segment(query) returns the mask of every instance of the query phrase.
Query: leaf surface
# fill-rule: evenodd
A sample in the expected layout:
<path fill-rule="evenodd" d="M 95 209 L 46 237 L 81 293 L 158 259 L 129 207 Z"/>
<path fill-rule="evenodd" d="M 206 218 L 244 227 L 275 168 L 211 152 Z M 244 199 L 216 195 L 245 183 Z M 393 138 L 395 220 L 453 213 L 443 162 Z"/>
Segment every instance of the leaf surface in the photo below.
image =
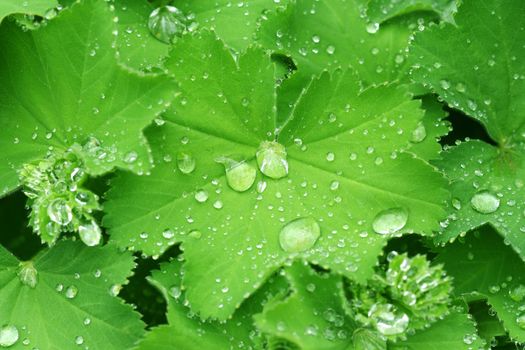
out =
<path fill-rule="evenodd" d="M 26 0 L 22 1 L 18 0 L 3 0 L 0 4 L 0 24 L 7 15 L 13 14 L 26 14 L 43 16 L 50 9 L 54 7 L 58 4 L 56 0 Z"/>
<path fill-rule="evenodd" d="M 185 268 L 185 284 L 191 286 L 186 297 L 204 317 L 212 316 L 225 318 L 276 269 L 292 256 L 280 247 L 279 234 L 284 225 L 298 218 L 312 218 L 321 226 L 321 236 L 313 247 L 298 255 L 362 281 L 371 274 L 377 257 L 389 236 L 373 233 L 372 222 L 379 211 L 401 207 L 409 213 L 408 222 L 398 233 L 415 231 L 428 234 L 439 227 L 437 223 L 444 212 L 442 205 L 447 196 L 442 177 L 424 162 L 399 151 L 408 145 L 411 133 L 423 116 L 417 101 L 412 101 L 405 88 L 393 86 L 372 87 L 362 91 L 358 80 L 352 70 L 326 73 L 313 81 L 289 120 L 279 125 L 275 115 L 274 71 L 270 59 L 259 49 L 251 49 L 238 60 L 238 67 L 224 45 L 208 32 L 201 36 L 187 37 L 175 46 L 176 55 L 168 63 L 169 70 L 181 81 L 182 94 L 176 105 L 165 116 L 165 125 L 148 130 L 157 163 L 150 177 L 119 176 L 108 195 L 105 222 L 114 240 L 121 245 L 153 255 L 161 254 L 166 248 L 178 241 L 184 241 Z M 227 183 L 224 166 L 216 162 L 217 157 L 234 157 L 256 167 L 255 155 L 261 142 L 275 139 L 287 149 L 290 174 L 277 181 L 258 173 L 254 185 L 242 193 L 233 190 Z M 195 171 L 185 175 L 177 166 L 177 158 L 182 152 L 195 160 Z M 208 52 L 198 56 L 194 52 Z M 227 286 L 228 293 L 220 292 Z"/>
<path fill-rule="evenodd" d="M 54 247 L 41 252 L 32 262 L 37 272 L 37 285 L 33 288 L 23 283 L 20 276 L 21 266 L 19 261 L 1 246 L 0 249 L 0 324 L 16 326 L 19 333 L 19 341 L 9 349 L 26 349 L 28 344 L 36 348 L 53 350 L 72 349 L 80 345 L 87 346 L 91 349 L 121 349 L 130 347 L 142 336 L 144 326 L 138 314 L 129 306 L 110 294 L 111 286 L 125 284 L 135 265 L 131 254 L 118 252 L 115 247 L 89 248 L 79 242 L 62 241 Z"/>

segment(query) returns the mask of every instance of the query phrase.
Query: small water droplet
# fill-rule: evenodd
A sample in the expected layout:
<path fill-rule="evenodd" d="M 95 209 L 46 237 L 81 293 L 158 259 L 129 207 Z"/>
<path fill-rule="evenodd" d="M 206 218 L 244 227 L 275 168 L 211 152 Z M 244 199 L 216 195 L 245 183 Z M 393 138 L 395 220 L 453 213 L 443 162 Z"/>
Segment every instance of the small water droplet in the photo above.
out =
<path fill-rule="evenodd" d="M 516 318 L 516 322 L 519 328 L 520 327 L 521 329 L 525 329 L 525 314 L 523 314 L 521 315 Z"/>
<path fill-rule="evenodd" d="M 368 23 L 366 27 L 366 31 L 371 34 L 376 34 L 380 27 L 380 24 L 376 22 L 370 22 L 372 23 Z"/>
<path fill-rule="evenodd" d="M 208 198 L 208 192 L 204 190 L 199 190 L 195 193 L 194 197 L 197 202 L 202 203 L 206 202 Z"/>
<path fill-rule="evenodd" d="M 236 161 L 230 158 L 226 157 L 220 157 L 216 161 L 223 164 L 225 168 L 227 182 L 230 187 L 234 190 L 238 192 L 242 192 L 246 191 L 251 188 L 255 181 L 257 173 L 256 168 L 250 164 L 244 161 Z"/>
<path fill-rule="evenodd" d="M 301 252 L 305 251 L 313 247 L 320 235 L 320 227 L 316 220 L 310 217 L 306 217 L 293 220 L 287 224 L 281 229 L 279 237 L 280 246 L 284 251 L 292 253 Z"/>
<path fill-rule="evenodd" d="M 28 262 L 24 262 L 20 263 L 19 269 L 18 276 L 20 280 L 23 284 L 28 286 L 32 288 L 35 288 L 38 282 L 38 273 L 36 269 L 31 261 L 26 261 Z"/>
<path fill-rule="evenodd" d="M 90 222 L 79 226 L 79 235 L 82 241 L 85 244 L 90 247 L 98 245 L 100 242 L 102 237 L 101 230 L 97 223 L 93 220 Z"/>
<path fill-rule="evenodd" d="M 419 123 L 419 124 L 416 128 L 412 133 L 412 140 L 414 143 L 418 143 L 423 141 L 426 138 L 427 134 L 425 126 L 424 127 L 423 123 Z"/>
<path fill-rule="evenodd" d="M 178 286 L 173 286 L 169 288 L 169 295 L 175 299 L 177 299 L 181 296 L 182 292 L 180 287 Z"/>
<path fill-rule="evenodd" d="M 78 293 L 78 289 L 76 286 L 72 285 L 66 289 L 65 294 L 66 298 L 71 299 L 75 298 L 76 297 Z"/>
<path fill-rule="evenodd" d="M 474 209 L 480 213 L 485 214 L 493 213 L 498 209 L 500 204 L 500 200 L 493 194 L 487 191 L 482 191 L 477 193 L 473 196 L 471 200 L 471 204 Z"/>
<path fill-rule="evenodd" d="M 393 304 L 384 304 L 376 303 L 371 308 L 367 316 L 372 319 L 375 326 L 378 331 L 385 336 L 398 335 L 404 333 L 408 327 L 409 322 L 409 318 L 407 314 L 398 310 Z"/>
<path fill-rule="evenodd" d="M 375 218 L 372 225 L 375 232 L 379 234 L 389 234 L 397 232 L 403 228 L 404 228 L 408 220 L 408 215 L 407 211 L 402 208 L 392 208 L 380 212 Z"/>
<path fill-rule="evenodd" d="M 47 210 L 50 219 L 54 222 L 58 224 L 63 226 L 67 225 L 71 222 L 73 217 L 71 208 L 65 200 L 60 198 L 54 200 L 48 205 Z"/>

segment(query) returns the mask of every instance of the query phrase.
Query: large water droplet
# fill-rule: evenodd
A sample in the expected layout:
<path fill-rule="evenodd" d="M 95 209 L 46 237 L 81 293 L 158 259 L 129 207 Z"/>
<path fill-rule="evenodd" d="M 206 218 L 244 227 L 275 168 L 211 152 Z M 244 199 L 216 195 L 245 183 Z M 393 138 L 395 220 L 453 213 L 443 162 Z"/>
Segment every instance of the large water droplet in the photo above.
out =
<path fill-rule="evenodd" d="M 196 162 L 192 155 L 182 152 L 180 152 L 177 156 L 177 166 L 180 171 L 184 174 L 188 174 L 194 171 L 196 166 Z"/>
<path fill-rule="evenodd" d="M 524 285 L 520 285 L 510 290 L 509 291 L 509 295 L 511 299 L 517 302 L 521 302 L 525 297 L 525 287 Z"/>
<path fill-rule="evenodd" d="M 100 242 L 102 237 L 101 230 L 97 223 L 93 221 L 79 226 L 79 235 L 82 241 L 88 246 L 97 246 Z"/>
<path fill-rule="evenodd" d="M 13 345 L 18 341 L 19 337 L 19 332 L 16 326 L 12 325 L 5 325 L 0 328 L 0 346 L 5 347 L 9 347 Z"/>
<path fill-rule="evenodd" d="M 406 224 L 408 220 L 408 215 L 407 211 L 402 208 L 392 208 L 380 212 L 375 218 L 372 225 L 375 232 L 379 234 L 389 234 L 397 232 L 403 228 Z"/>
<path fill-rule="evenodd" d="M 75 298 L 76 297 L 78 293 L 78 289 L 76 286 L 72 285 L 66 289 L 65 294 L 66 298 L 71 299 Z"/>
<path fill-rule="evenodd" d="M 68 204 L 64 199 L 59 198 L 54 200 L 48 205 L 47 210 L 50 219 L 54 222 L 58 224 L 63 226 L 68 225 L 71 221 L 73 216 L 71 208 Z"/>
<path fill-rule="evenodd" d="M 423 123 L 420 123 L 412 133 L 412 140 L 414 143 L 418 143 L 423 141 L 426 138 L 427 134 L 425 126 L 424 127 Z"/>
<path fill-rule="evenodd" d="M 280 232 L 279 241 L 282 249 L 287 252 L 293 253 L 305 251 L 313 247 L 320 235 L 320 227 L 316 220 L 310 217 L 296 219 L 290 222 L 283 227 Z"/>
<path fill-rule="evenodd" d="M 32 288 L 35 288 L 38 282 L 38 273 L 36 269 L 31 261 L 26 261 L 28 262 L 24 262 L 20 263 L 18 275 L 19 278 L 22 283 Z"/>
<path fill-rule="evenodd" d="M 523 314 L 521 315 L 516 318 L 516 322 L 518 326 L 522 329 L 525 329 L 525 314 Z"/>
<path fill-rule="evenodd" d="M 287 153 L 285 147 L 276 142 L 263 141 L 256 152 L 257 161 L 260 171 L 265 175 L 271 178 L 278 179 L 287 176 L 288 172 L 288 168 Z"/>
<path fill-rule="evenodd" d="M 240 192 L 246 191 L 254 184 L 257 172 L 255 167 L 248 163 L 244 161 L 236 161 L 230 158 L 225 157 L 221 157 L 217 159 L 218 162 L 223 164 L 225 168 L 226 174 L 226 178 L 229 186 L 234 190 Z"/>
<path fill-rule="evenodd" d="M 366 31 L 371 34 L 375 34 L 379 29 L 380 28 L 380 24 L 376 22 L 370 22 L 372 23 L 368 23 L 366 27 Z"/>
<path fill-rule="evenodd" d="M 148 22 L 148 27 L 152 35 L 159 40 L 166 43 L 171 43 L 176 37 L 180 37 L 186 29 L 186 18 L 180 10 L 172 6 L 163 6 L 158 8 L 157 8 L 151 12 Z"/>
<path fill-rule="evenodd" d="M 480 213 L 485 214 L 493 213 L 498 209 L 500 204 L 500 200 L 493 194 L 487 191 L 482 191 L 477 193 L 473 196 L 471 200 L 471 204 L 474 209 Z"/>
<path fill-rule="evenodd" d="M 409 318 L 407 314 L 403 312 L 398 310 L 394 305 L 390 304 L 385 304 L 375 303 L 371 308 L 368 315 L 373 321 L 375 325 L 377 330 L 382 334 L 388 336 L 401 334 L 405 332 L 408 326 L 409 322 Z"/>

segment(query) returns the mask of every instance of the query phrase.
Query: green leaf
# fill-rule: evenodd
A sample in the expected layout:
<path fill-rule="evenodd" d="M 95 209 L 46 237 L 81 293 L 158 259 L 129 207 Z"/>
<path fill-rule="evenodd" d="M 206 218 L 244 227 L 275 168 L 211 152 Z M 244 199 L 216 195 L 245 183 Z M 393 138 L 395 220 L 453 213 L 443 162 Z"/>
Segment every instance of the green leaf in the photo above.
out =
<path fill-rule="evenodd" d="M 489 0 L 465 0 L 460 8 L 456 17 L 457 26 L 446 24 L 430 28 L 422 33 L 417 34 L 414 42 L 410 49 L 414 67 L 413 77 L 416 81 L 426 85 L 438 93 L 446 102 L 483 123 L 490 135 L 497 143 L 506 148 L 511 148 L 525 141 L 525 98 L 523 94 L 525 87 L 525 60 L 521 59 L 525 54 L 525 19 L 521 14 L 525 9 L 525 3 L 520 0 L 506 0 L 494 2 Z M 469 54 L 465 55 L 467 49 Z"/>
<path fill-rule="evenodd" d="M 167 314 L 169 325 L 163 325 L 152 330 L 140 344 L 138 349 L 170 349 L 179 348 L 187 350 L 197 350 L 204 349 L 217 350 L 232 349 L 252 346 L 260 341 L 252 321 L 252 313 L 260 312 L 264 304 L 275 297 L 274 293 L 278 294 L 287 291 L 286 282 L 281 278 L 275 278 L 272 282 L 268 283 L 254 296 L 237 311 L 231 319 L 223 323 L 211 321 L 203 321 L 188 308 L 185 296 L 185 289 L 182 283 L 181 261 L 173 261 L 162 265 L 160 271 L 154 271 L 149 281 L 159 289 L 167 300 L 168 308 Z"/>
<path fill-rule="evenodd" d="M 456 4 L 456 0 L 403 0 L 399 1 L 385 0 L 371 0 L 368 6 L 367 14 L 372 22 L 380 23 L 388 20 L 394 17 L 406 14 L 415 11 L 432 11 L 440 15 L 445 20 L 451 22 L 453 21 L 452 14 L 457 11 Z"/>
<path fill-rule="evenodd" d="M 24 14 L 44 16 L 47 11 L 57 6 L 58 2 L 55 0 L 23 0 L 25 1 L 17 0 L 3 0 L 0 4 L 0 24 L 7 15 L 13 14 Z"/>
<path fill-rule="evenodd" d="M 522 93 L 525 89 L 525 61 L 519 58 L 525 55 L 525 20 L 518 14 L 525 9 L 523 1 L 507 0 L 496 3 L 485 1 L 465 1 L 461 7 L 456 18 L 457 26 L 446 24 L 417 35 L 411 50 L 415 68 L 413 74 L 415 80 L 426 85 L 441 95 L 446 102 L 480 121 L 498 145 L 494 147 L 481 142 L 469 142 L 451 150 L 444 155 L 445 160 L 437 163 L 453 182 L 454 207 L 459 210 L 453 216 L 449 226 L 437 240 L 445 241 L 487 222 L 493 224 L 520 254 L 525 254 L 525 241 L 521 237 L 525 229 L 525 206 L 520 199 L 525 192 L 523 180 L 525 176 L 524 154 L 525 128 L 525 99 Z M 489 210 L 476 210 L 476 196 L 487 192 L 496 204 Z M 458 54 L 463 48 L 468 49 L 469 55 Z M 501 23 L 513 23 L 508 26 Z"/>
<path fill-rule="evenodd" d="M 373 219 L 384 210 L 398 208 L 409 219 L 397 233 L 414 232 L 430 234 L 444 214 L 443 202 L 448 197 L 443 178 L 424 162 L 399 151 L 407 146 L 412 132 L 423 116 L 417 101 L 411 100 L 406 88 L 394 86 L 371 87 L 363 91 L 353 71 L 337 71 L 331 76 L 326 73 L 313 81 L 285 124 L 276 124 L 274 73 L 270 59 L 259 49 L 249 49 L 236 63 L 226 48 L 208 32 L 200 36 L 186 37 L 174 46 L 175 55 L 168 63 L 169 70 L 179 78 L 183 92 L 176 106 L 165 114 L 165 124 L 148 131 L 157 164 L 149 177 L 140 177 L 124 174 L 116 179 L 107 197 L 105 222 L 114 241 L 120 245 L 152 255 L 160 254 L 177 241 L 184 240 L 185 284 L 191 286 L 187 296 L 193 307 L 205 317 L 227 318 L 240 303 L 289 258 L 298 255 L 362 281 L 371 275 L 377 257 L 389 236 L 376 234 L 372 228 Z M 250 189 L 242 193 L 233 190 L 227 183 L 224 166 L 215 161 L 221 157 L 232 157 L 254 167 L 259 145 L 266 140 L 277 140 L 288 153 L 289 175 L 279 181 L 259 174 Z M 282 250 L 279 235 L 285 224 L 299 218 L 309 220 L 320 226 L 320 237 L 313 248 L 294 255 Z M 188 174 L 186 167 L 190 156 L 194 163 L 195 170 Z M 176 164 L 186 154 L 184 173 Z M 227 296 L 220 291 L 225 287 L 230 288 Z"/>
<path fill-rule="evenodd" d="M 525 296 L 525 290 L 524 263 L 504 242 L 491 228 L 486 226 L 466 236 L 465 242 L 459 241 L 447 246 L 439 255 L 437 260 L 444 264 L 448 274 L 454 277 L 455 291 L 458 295 L 474 293 L 484 296 L 495 311 L 512 338 L 523 342 L 525 338 L 525 331 L 523 322 L 517 322 L 517 318 L 523 315 L 522 302 Z"/>
<path fill-rule="evenodd" d="M 379 30 L 370 28 L 364 16 L 366 0 L 334 0 L 328 1 L 302 0 L 300 1 L 291 1 L 285 9 L 280 9 L 268 15 L 266 20 L 262 22 L 257 32 L 258 41 L 265 47 L 282 54 L 292 57 L 298 68 L 293 77 L 295 83 L 288 83 L 295 87 L 295 90 L 286 90 L 284 95 L 279 96 L 279 114 L 287 117 L 301 92 L 301 88 L 311 79 L 311 75 L 318 74 L 327 69 L 332 71 L 338 68 L 346 68 L 350 65 L 357 71 L 360 79 L 369 84 L 398 81 L 405 76 L 407 69 L 405 53 L 412 30 L 414 19 L 409 17 L 400 19 L 384 25 Z"/>
<path fill-rule="evenodd" d="M 119 253 L 114 247 L 88 248 L 81 243 L 68 241 L 62 241 L 52 248 L 44 250 L 30 262 L 21 263 L 4 248 L 0 248 L 0 324 L 15 326 L 19 333 L 19 339 L 16 344 L 8 349 L 26 349 L 29 344 L 31 348 L 48 349 L 74 349 L 80 345 L 95 349 L 122 349 L 130 347 L 142 336 L 144 326 L 136 312 L 132 308 L 110 294 L 112 286 L 125 284 L 134 266 L 133 257 L 128 253 Z"/>
<path fill-rule="evenodd" d="M 355 327 L 352 320 L 347 317 L 342 306 L 343 293 L 341 276 L 326 274 L 320 275 L 303 263 L 297 262 L 284 271 L 291 284 L 292 294 L 283 301 L 270 304 L 259 314 L 254 317 L 257 326 L 263 332 L 289 341 L 297 345 L 303 350 L 332 349 L 347 349 L 352 339 L 352 333 Z"/>
<path fill-rule="evenodd" d="M 148 147 L 141 131 L 148 123 L 167 106 L 174 97 L 173 84 L 166 76 L 140 75 L 129 72 L 118 65 L 115 58 L 112 14 L 103 1 L 86 0 L 65 10 L 39 30 L 25 32 L 12 23 L 5 22 L 0 29 L 0 79 L 2 83 L 0 87 L 0 147 L 3 151 L 0 166 L 0 192 L 4 194 L 16 188 L 19 184 L 17 171 L 24 163 L 43 158 L 50 148 L 64 150 L 76 143 L 83 144 L 95 140 L 100 143 L 96 152 L 86 153 L 85 158 L 89 172 L 94 175 L 103 173 L 116 166 L 140 173 L 149 169 L 151 159 Z"/>
<path fill-rule="evenodd" d="M 448 227 L 435 238 L 440 242 L 445 242 L 476 227 L 489 223 L 498 230 L 521 256 L 525 256 L 525 241 L 523 237 L 525 230 L 525 204 L 522 199 L 525 195 L 524 181 L 525 177 L 525 159 L 522 154 L 494 147 L 483 142 L 475 140 L 463 143 L 443 153 L 443 160 L 436 163 L 447 175 L 452 181 L 453 202 L 453 212 Z M 493 203 L 487 210 L 483 210 L 476 201 L 485 194 Z"/>
<path fill-rule="evenodd" d="M 413 335 L 409 336 L 407 340 L 389 344 L 388 349 L 391 350 L 399 349 L 408 350 L 443 350 L 441 349 L 460 350 L 484 349 L 484 344 L 477 334 L 475 324 L 467 314 L 458 311 L 454 311 L 441 320 L 435 323 L 429 328 L 418 332 Z"/>

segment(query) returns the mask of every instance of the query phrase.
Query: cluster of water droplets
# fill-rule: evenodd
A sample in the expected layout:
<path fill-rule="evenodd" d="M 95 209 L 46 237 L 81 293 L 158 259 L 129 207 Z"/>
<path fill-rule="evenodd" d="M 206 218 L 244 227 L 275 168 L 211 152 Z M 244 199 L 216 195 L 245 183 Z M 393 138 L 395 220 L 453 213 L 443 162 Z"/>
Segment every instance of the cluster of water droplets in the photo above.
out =
<path fill-rule="evenodd" d="M 87 177 L 84 168 L 83 162 L 79 156 L 80 146 L 76 145 L 67 151 L 57 151 L 48 155 L 47 159 L 34 163 L 25 164 L 19 173 L 24 192 L 29 199 L 27 204 L 31 207 L 30 224 L 35 232 L 42 236 L 43 240 L 53 243 L 57 240 L 61 233 L 72 232 L 77 232 L 84 243 L 89 246 L 99 245 L 102 237 L 101 231 L 92 214 L 101 208 L 98 202 L 98 196 L 82 186 Z"/>
<path fill-rule="evenodd" d="M 431 266 L 424 256 L 409 257 L 405 254 L 400 255 L 392 251 L 388 256 L 388 267 L 384 274 L 376 274 L 366 287 L 356 285 L 352 289 L 353 297 L 351 301 L 356 314 L 356 319 L 365 327 L 370 327 L 376 330 L 381 339 L 402 339 L 416 330 L 428 327 L 434 322 L 443 317 L 449 312 L 451 287 L 451 280 L 446 275 L 441 266 Z"/>

